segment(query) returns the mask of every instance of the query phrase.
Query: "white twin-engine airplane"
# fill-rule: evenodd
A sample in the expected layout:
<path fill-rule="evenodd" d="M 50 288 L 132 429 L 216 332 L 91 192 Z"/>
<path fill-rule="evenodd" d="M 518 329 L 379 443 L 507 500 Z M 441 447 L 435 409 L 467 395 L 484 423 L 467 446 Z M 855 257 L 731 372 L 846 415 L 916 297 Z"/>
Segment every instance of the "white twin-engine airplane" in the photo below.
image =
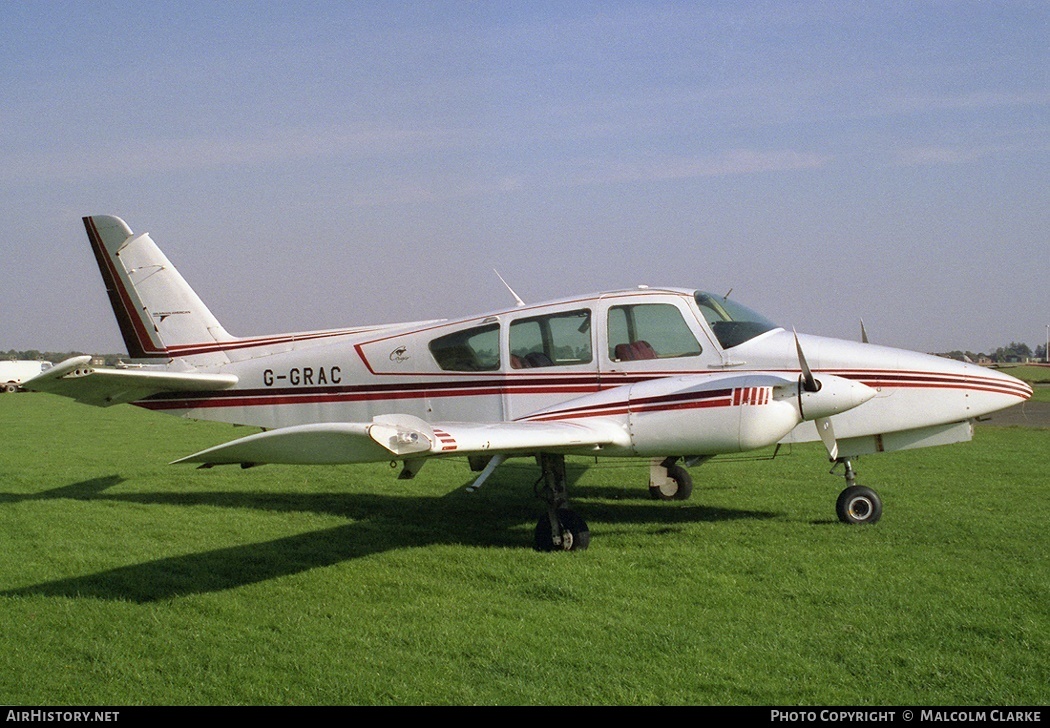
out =
<path fill-rule="evenodd" d="M 546 550 L 586 549 L 591 537 L 584 521 L 567 507 L 565 454 L 649 458 L 652 498 L 685 500 L 693 489 L 688 467 L 720 454 L 747 451 L 783 443 L 822 440 L 832 461 L 843 464 L 846 486 L 837 500 L 837 516 L 847 523 L 875 523 L 883 508 L 876 492 L 856 483 L 851 459 L 862 454 L 969 441 L 974 419 L 1028 399 L 1032 388 L 1017 379 L 974 365 L 868 343 L 793 334 L 728 298 L 693 290 L 646 288 L 572 297 L 542 304 L 518 306 L 474 317 L 245 338 L 230 336 L 147 234 L 137 235 L 117 216 L 92 216 L 83 220 L 130 356 L 164 363 L 128 368 L 92 368 L 87 356 L 70 359 L 25 383 L 25 388 L 56 393 L 99 406 L 127 403 L 185 417 L 261 427 L 264 431 L 176 460 L 204 464 L 323 464 L 400 461 L 402 478 L 412 478 L 430 457 L 466 456 L 479 475 L 470 488 L 477 488 L 510 456 L 536 456 L 548 509 L 535 528 L 536 549 Z"/>

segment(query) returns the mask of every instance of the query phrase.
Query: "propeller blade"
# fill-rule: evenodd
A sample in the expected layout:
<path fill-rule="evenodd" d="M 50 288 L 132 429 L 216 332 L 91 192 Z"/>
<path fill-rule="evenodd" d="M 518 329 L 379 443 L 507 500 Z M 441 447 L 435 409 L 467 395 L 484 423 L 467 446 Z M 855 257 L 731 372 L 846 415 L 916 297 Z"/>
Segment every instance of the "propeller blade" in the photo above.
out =
<path fill-rule="evenodd" d="M 793 329 L 800 367 L 802 372 L 804 390 L 808 392 L 816 392 L 820 388 L 819 384 L 815 379 L 810 369 L 806 360 L 796 331 Z"/>
<path fill-rule="evenodd" d="M 837 460 L 838 452 L 838 447 L 833 428 L 830 418 L 826 417 L 815 420 L 817 431 L 828 452 L 829 460 L 833 462 Z"/>

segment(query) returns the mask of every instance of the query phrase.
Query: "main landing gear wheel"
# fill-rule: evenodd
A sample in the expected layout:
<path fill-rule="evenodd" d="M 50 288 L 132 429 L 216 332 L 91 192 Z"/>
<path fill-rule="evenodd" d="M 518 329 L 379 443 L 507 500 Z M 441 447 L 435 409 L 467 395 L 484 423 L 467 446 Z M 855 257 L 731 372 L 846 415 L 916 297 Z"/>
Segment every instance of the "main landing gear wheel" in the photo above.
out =
<path fill-rule="evenodd" d="M 656 472 L 651 472 L 649 491 L 650 498 L 654 500 L 671 500 L 684 501 L 690 499 L 693 488 L 693 481 L 691 475 L 685 467 L 676 463 L 674 458 L 668 458 L 659 465 L 666 470 L 666 477 L 661 479 Z M 654 466 L 652 470 L 659 471 L 658 467 Z"/>
<path fill-rule="evenodd" d="M 590 542 L 590 534 L 588 526 L 582 518 L 573 511 L 563 508 L 557 511 L 554 518 L 557 523 L 558 537 L 555 541 L 555 529 L 550 516 L 541 517 L 538 521 L 535 530 L 535 549 L 540 552 L 563 551 L 578 551 L 586 549 Z"/>
<path fill-rule="evenodd" d="M 542 552 L 559 551 L 578 551 L 586 549 L 590 542 L 590 534 L 588 526 L 580 516 L 568 508 L 567 485 L 564 455 L 540 454 L 538 458 L 542 471 L 542 475 L 536 486 L 542 481 L 543 487 L 537 491 L 537 496 L 547 501 L 547 513 L 538 520 L 535 530 L 535 549 Z"/>
<path fill-rule="evenodd" d="M 883 507 L 881 499 L 875 491 L 870 488 L 855 484 L 855 473 L 849 460 L 842 460 L 845 465 L 847 486 L 838 497 L 836 504 L 836 509 L 839 520 L 849 524 L 874 524 L 881 518 Z"/>

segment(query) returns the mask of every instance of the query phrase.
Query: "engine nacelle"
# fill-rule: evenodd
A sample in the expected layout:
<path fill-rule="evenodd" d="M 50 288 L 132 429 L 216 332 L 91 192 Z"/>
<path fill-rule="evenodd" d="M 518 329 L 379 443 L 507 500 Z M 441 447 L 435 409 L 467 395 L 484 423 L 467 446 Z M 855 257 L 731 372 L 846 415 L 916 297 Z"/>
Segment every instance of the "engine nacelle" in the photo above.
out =
<path fill-rule="evenodd" d="M 664 379 L 631 385 L 628 397 L 627 424 L 634 450 L 639 455 L 656 456 L 680 453 L 698 455 L 748 451 L 774 445 L 803 421 L 827 417 L 856 407 L 874 397 L 876 392 L 864 384 L 832 375 L 821 375 L 819 392 L 806 392 L 798 380 L 778 374 L 750 374 Z"/>
<path fill-rule="evenodd" d="M 747 451 L 771 445 L 779 441 L 801 421 L 797 401 L 797 381 L 780 375 L 718 375 L 664 379 L 631 385 L 629 394 L 628 427 L 634 449 L 638 455 L 654 456 L 682 453 L 697 455 Z"/>

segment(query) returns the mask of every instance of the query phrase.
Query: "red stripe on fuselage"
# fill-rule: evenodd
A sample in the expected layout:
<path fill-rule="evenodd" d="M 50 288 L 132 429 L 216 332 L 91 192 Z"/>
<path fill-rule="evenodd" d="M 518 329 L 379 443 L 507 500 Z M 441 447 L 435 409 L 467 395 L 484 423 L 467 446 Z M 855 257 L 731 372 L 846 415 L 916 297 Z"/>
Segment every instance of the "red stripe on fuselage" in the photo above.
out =
<path fill-rule="evenodd" d="M 582 395 L 660 378 L 650 375 L 599 378 L 593 374 L 576 377 L 521 378 L 497 374 L 491 379 L 453 380 L 398 384 L 268 389 L 260 388 L 189 394 L 181 393 L 158 394 L 135 403 L 145 408 L 162 411 L 210 408 L 278 406 L 302 404 L 404 400 L 430 398 L 532 395 Z M 851 370 L 835 374 L 876 388 L 935 389 L 955 389 L 1011 395 L 1024 401 L 1031 393 L 1022 382 L 1018 386 L 996 380 L 911 372 L 876 372 Z M 768 403 L 772 397 L 769 388 L 749 388 L 763 393 L 756 396 L 740 388 L 733 390 L 727 389 L 703 393 L 688 393 L 635 400 L 631 405 L 635 410 L 675 406 L 674 397 L 684 398 L 686 407 L 698 406 L 692 399 L 725 398 L 725 405 L 739 405 L 745 402 Z M 579 416 L 598 416 L 592 412 L 609 414 L 623 410 L 625 403 L 608 403 L 578 409 Z M 702 376 L 701 372 L 674 374 Z M 551 413 L 543 416 L 562 416 Z"/>

